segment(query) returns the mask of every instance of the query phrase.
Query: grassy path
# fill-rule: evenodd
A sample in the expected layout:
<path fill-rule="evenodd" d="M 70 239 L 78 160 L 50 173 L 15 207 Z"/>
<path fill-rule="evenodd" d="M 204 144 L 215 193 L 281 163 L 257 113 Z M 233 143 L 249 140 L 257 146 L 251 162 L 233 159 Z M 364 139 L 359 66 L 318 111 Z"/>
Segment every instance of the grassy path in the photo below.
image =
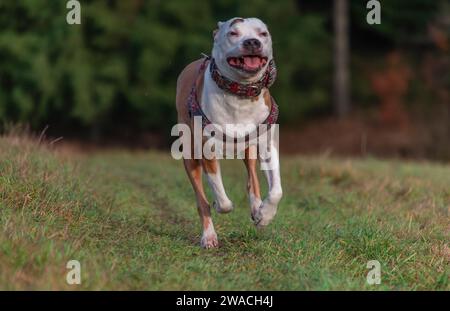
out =
<path fill-rule="evenodd" d="M 75 157 L 68 162 L 24 140 L 0 139 L 0 289 L 139 289 L 224 290 L 267 289 L 280 290 L 377 289 L 450 289 L 449 278 L 450 250 L 449 246 L 450 166 L 424 164 L 404 164 L 371 160 L 350 160 L 299 158 L 282 158 L 282 176 L 285 195 L 274 223 L 262 231 L 257 231 L 251 223 L 245 189 L 246 178 L 242 163 L 235 161 L 223 162 L 224 184 L 237 209 L 228 215 L 213 215 L 221 247 L 207 252 L 199 247 L 200 229 L 192 192 L 181 163 L 162 153 L 138 153 L 114 152 Z M 71 259 L 80 260 L 82 270 L 82 284 L 76 287 L 65 284 L 66 262 Z M 381 264 L 381 285 L 369 286 L 366 282 L 368 260 L 378 260 Z"/>

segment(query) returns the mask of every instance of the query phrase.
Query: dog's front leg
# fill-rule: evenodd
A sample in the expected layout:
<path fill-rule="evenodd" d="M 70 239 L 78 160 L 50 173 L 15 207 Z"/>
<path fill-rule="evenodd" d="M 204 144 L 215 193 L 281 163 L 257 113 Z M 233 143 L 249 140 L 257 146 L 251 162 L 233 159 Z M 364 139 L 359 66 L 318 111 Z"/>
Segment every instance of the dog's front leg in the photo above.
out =
<path fill-rule="evenodd" d="M 262 203 L 260 191 L 260 187 L 258 178 L 256 165 L 257 161 L 257 145 L 250 145 L 245 151 L 244 163 L 246 167 L 248 175 L 248 179 L 247 188 L 249 199 L 251 211 L 252 219 L 254 214 L 255 216 Z"/>
<path fill-rule="evenodd" d="M 225 191 L 222 179 L 219 161 L 216 159 L 207 160 L 209 159 L 203 159 L 202 161 L 204 170 L 207 177 L 208 182 L 214 194 L 215 200 L 212 204 L 218 213 L 227 213 L 233 210 L 233 205 L 231 201 L 228 197 Z"/>
<path fill-rule="evenodd" d="M 271 141 L 269 157 L 264 160 L 260 158 L 261 164 L 263 169 L 268 183 L 269 191 L 267 198 L 263 201 L 261 206 L 253 216 L 255 223 L 258 227 L 263 227 L 268 225 L 272 220 L 276 214 L 279 203 L 282 197 L 282 191 L 280 174 L 279 155 L 278 150 L 274 142 Z"/>

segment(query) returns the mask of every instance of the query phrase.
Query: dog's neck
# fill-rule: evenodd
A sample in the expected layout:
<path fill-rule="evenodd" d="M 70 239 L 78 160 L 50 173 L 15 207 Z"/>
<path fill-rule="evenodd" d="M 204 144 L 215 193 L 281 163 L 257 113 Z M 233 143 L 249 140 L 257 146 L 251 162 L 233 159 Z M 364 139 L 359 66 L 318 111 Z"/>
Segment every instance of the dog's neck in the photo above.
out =
<path fill-rule="evenodd" d="M 204 81 L 200 105 L 203 112 L 212 123 L 224 126 L 228 125 L 251 124 L 257 126 L 266 120 L 270 112 L 270 108 L 265 99 L 271 97 L 267 95 L 269 91 L 265 88 L 259 96 L 249 98 L 237 96 L 220 88 L 213 79 L 210 73 L 210 63 L 204 74 Z"/>
<path fill-rule="evenodd" d="M 220 89 L 227 92 L 242 98 L 254 98 L 259 96 L 264 88 L 269 88 L 274 82 L 276 78 L 276 68 L 275 63 L 273 59 L 269 62 L 262 74 L 262 75 L 258 80 L 251 82 L 244 82 L 244 83 L 235 81 L 229 78 L 224 75 L 222 75 L 216 63 L 214 58 L 212 58 L 209 68 L 211 77 Z"/>

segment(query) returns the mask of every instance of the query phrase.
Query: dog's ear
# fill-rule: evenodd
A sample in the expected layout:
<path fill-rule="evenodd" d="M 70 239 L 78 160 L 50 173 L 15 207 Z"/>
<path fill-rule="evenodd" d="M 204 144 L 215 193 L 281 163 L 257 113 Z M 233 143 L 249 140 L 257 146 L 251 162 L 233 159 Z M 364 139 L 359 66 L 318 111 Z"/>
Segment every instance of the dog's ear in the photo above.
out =
<path fill-rule="evenodd" d="M 224 23 L 225 22 L 221 22 L 219 21 L 217 25 L 218 28 L 213 31 L 213 38 L 216 39 L 216 35 L 217 35 L 221 27 Z"/>

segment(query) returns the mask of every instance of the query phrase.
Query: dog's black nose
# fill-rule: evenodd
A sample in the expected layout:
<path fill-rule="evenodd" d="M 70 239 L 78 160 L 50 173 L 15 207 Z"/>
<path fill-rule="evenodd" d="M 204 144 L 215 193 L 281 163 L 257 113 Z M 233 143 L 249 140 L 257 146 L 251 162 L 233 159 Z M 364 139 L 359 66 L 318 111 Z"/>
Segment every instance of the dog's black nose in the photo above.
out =
<path fill-rule="evenodd" d="M 243 42 L 243 47 L 249 50 L 256 50 L 260 49 L 262 45 L 260 41 L 257 39 L 248 39 Z"/>

